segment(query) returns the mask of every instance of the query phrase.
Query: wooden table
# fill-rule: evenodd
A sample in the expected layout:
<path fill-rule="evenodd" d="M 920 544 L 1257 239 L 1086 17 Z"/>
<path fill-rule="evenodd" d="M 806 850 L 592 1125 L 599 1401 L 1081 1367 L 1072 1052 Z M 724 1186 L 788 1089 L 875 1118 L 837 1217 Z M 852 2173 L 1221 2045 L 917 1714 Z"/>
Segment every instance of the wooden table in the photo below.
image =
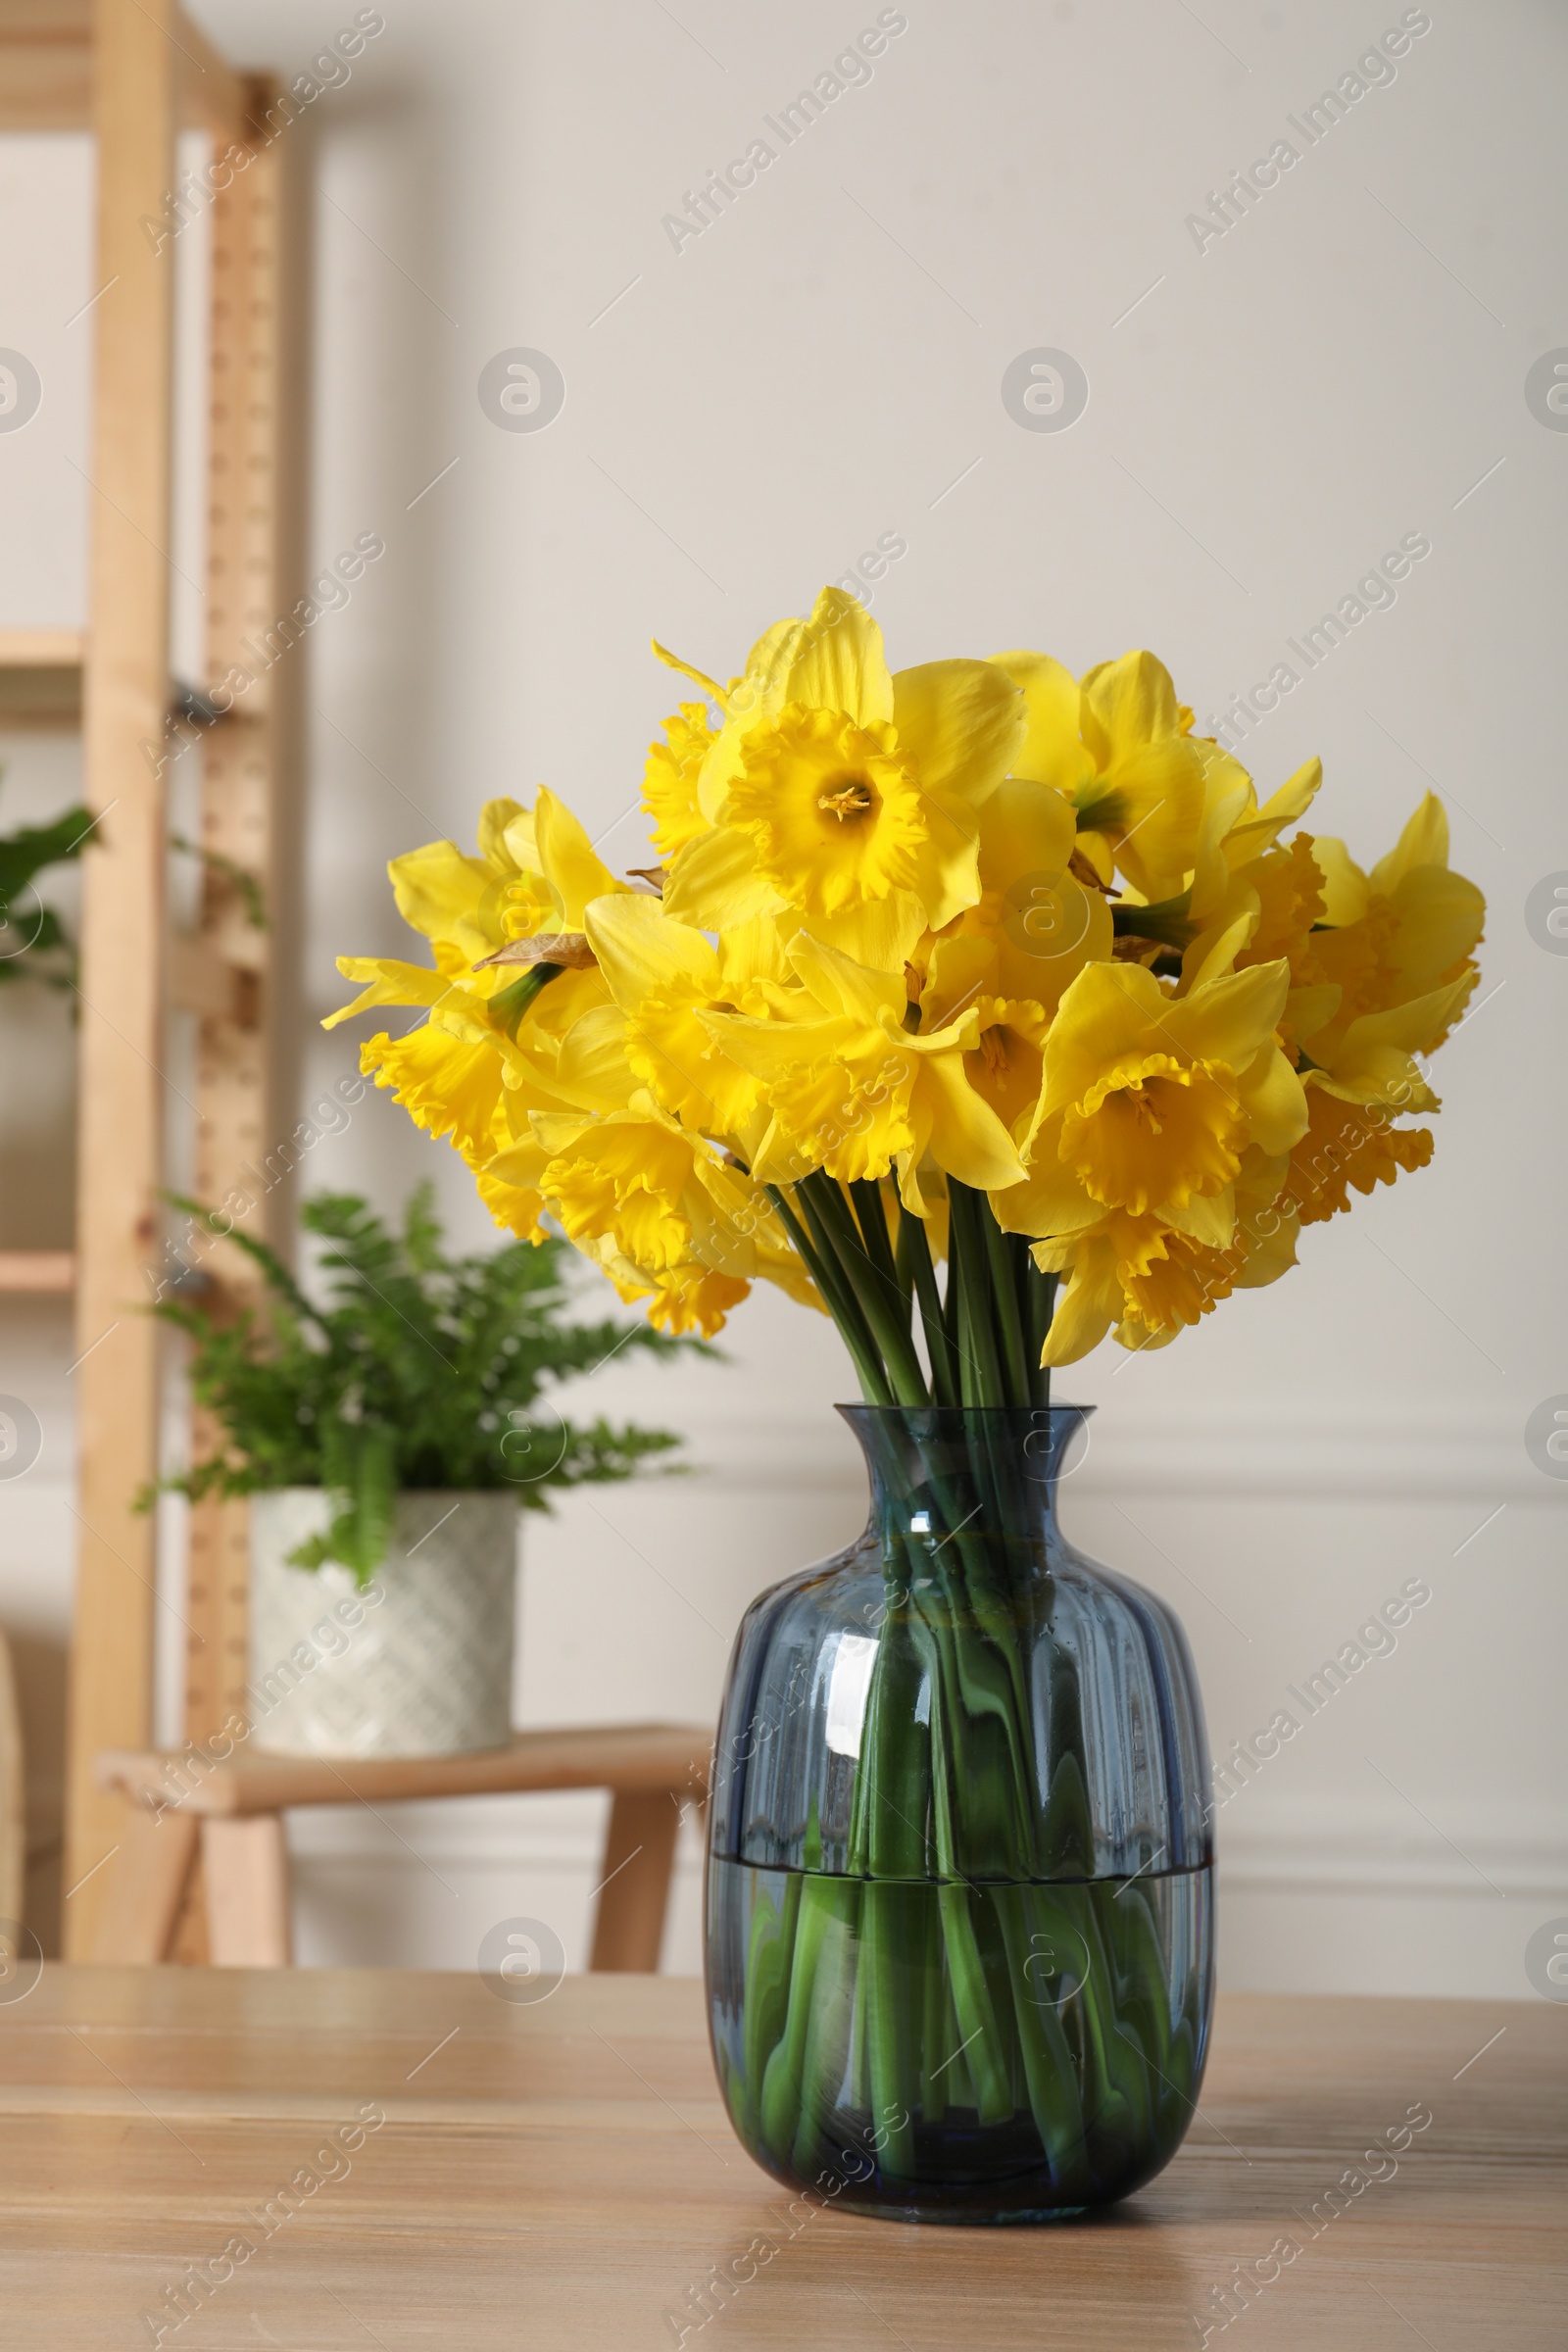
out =
<path fill-rule="evenodd" d="M 1151 2352 L 1222 2338 L 1211 2295 L 1286 2237 L 1302 2249 L 1222 2332 L 1227 2348 L 1553 2352 L 1568 2338 L 1568 2010 L 1533 2003 L 1226 1997 L 1200 2114 L 1178 2158 L 1147 2191 L 1095 2221 L 1033 2230 L 919 2230 L 789 2203 L 732 2139 L 710 2070 L 699 1984 L 687 1979 L 571 1978 L 536 2006 L 508 2006 L 472 1977 L 387 1972 L 251 1972 L 50 1966 L 26 1998 L 0 2007 L 0 2341 L 35 2352 L 107 2352 L 153 2343 L 152 2312 L 178 2352 L 654 2352 L 669 2345 L 907 2352 Z M 1396 2167 L 1314 2226 L 1311 2208 L 1411 2109 L 1432 2115 Z M 257 2246 L 176 2329 L 167 2292 L 239 2237 Z M 705 2326 L 699 2296 L 716 2269 L 747 2274 Z"/>

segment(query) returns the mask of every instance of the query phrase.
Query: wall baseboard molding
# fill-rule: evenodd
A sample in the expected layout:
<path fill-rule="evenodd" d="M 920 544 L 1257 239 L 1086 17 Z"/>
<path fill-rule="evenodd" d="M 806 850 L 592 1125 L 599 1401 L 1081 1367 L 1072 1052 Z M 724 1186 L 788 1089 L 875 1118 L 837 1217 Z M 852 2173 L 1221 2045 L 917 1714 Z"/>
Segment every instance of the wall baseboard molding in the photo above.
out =
<path fill-rule="evenodd" d="M 1267 1409 L 1217 1398 L 1203 1414 L 1111 1397 L 1090 1422 L 1088 1449 L 1075 1473 L 1085 1494 L 1152 1493 L 1338 1502 L 1344 1500 L 1471 1500 L 1565 1507 L 1568 1488 L 1539 1474 L 1525 1451 L 1522 1416 L 1410 1402 L 1394 1411 L 1357 1397 L 1342 1412 L 1298 1408 L 1286 1399 Z M 825 1414 L 765 1420 L 737 1417 L 707 1423 L 695 1446 L 703 1484 L 724 1490 L 799 1491 L 803 1486 L 862 1491 L 862 1474 L 845 1440 Z"/>
<path fill-rule="evenodd" d="M 1322 1820 L 1286 1830 L 1248 1831 L 1219 1827 L 1219 1886 L 1249 1892 L 1329 1893 L 1399 1899 L 1463 1898 L 1493 1904 L 1501 1899 L 1568 1904 L 1568 1841 L 1547 1833 L 1468 1835 L 1464 1854 L 1411 1838 L 1393 1823 L 1358 1829 L 1352 1840 L 1327 1813 Z M 562 1820 L 515 1826 L 470 1814 L 439 1831 L 429 1819 L 414 1839 L 434 1849 L 441 1871 L 474 1876 L 570 1873 L 593 1885 L 602 1853 L 601 1836 L 590 1823 Z M 425 1869 L 418 1855 L 350 1815 L 333 1817 L 294 1815 L 290 1830 L 291 1852 L 308 1873 L 329 1864 L 333 1871 L 370 1869 L 412 1876 Z M 677 1875 L 684 1881 L 700 1877 L 703 1856 L 690 1828 L 678 1846 Z"/>
<path fill-rule="evenodd" d="M 1286 1399 L 1266 1408 L 1217 1397 L 1205 1413 L 1111 1397 L 1093 1413 L 1086 1453 L 1063 1484 L 1064 1494 L 1080 1480 L 1084 1494 L 1152 1493 L 1227 1497 L 1254 1495 L 1332 1504 L 1345 1500 L 1473 1499 L 1568 1509 L 1568 1484 L 1538 1473 L 1525 1450 L 1522 1415 L 1409 1402 L 1393 1411 L 1373 1400 L 1355 1397 L 1342 1412 L 1298 1408 Z M 691 1454 L 699 1485 L 682 1490 L 688 1504 L 694 1492 L 864 1491 L 863 1472 L 847 1436 L 826 1404 L 820 1410 L 779 1417 L 710 1416 L 691 1440 Z M 56 1472 L 33 1475 L 8 1501 L 32 1518 L 70 1521 L 71 1479 Z"/>
<path fill-rule="evenodd" d="M 1558 1836 L 1467 1835 L 1463 1851 L 1410 1838 L 1392 1827 L 1348 1838 L 1344 1831 L 1324 1825 L 1277 1835 L 1228 1832 L 1222 1822 L 1217 1835 L 1220 1882 L 1257 1892 L 1317 1892 L 1398 1898 L 1462 1898 L 1492 1905 L 1505 1899 L 1568 1903 L 1568 1844 Z"/>

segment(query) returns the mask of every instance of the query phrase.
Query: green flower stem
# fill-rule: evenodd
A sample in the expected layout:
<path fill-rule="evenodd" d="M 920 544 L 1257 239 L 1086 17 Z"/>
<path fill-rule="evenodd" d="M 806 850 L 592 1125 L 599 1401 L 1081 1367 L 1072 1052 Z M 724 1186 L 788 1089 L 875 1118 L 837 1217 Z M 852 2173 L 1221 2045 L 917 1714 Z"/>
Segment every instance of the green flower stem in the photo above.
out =
<path fill-rule="evenodd" d="M 899 1284 L 884 1227 L 879 1237 L 886 1269 L 863 1238 L 847 1198 L 838 1185 L 818 1170 L 796 1187 L 815 1233 L 820 1228 L 822 1247 L 832 1252 L 881 1351 L 882 1366 L 897 1402 L 914 1406 L 930 1402 L 929 1390 L 914 1348 L 910 1327 L 910 1299 Z"/>
<path fill-rule="evenodd" d="M 923 1948 L 919 1956 L 922 1974 L 922 2007 L 917 2023 L 919 2062 L 919 2107 L 927 2124 L 941 2123 L 949 2104 L 962 2104 L 956 2076 L 963 2060 L 944 2062 L 947 2053 L 959 2048 L 964 2036 L 957 2031 L 946 1967 L 946 1953 L 939 1917 L 928 1904 L 923 1907 Z"/>
<path fill-rule="evenodd" d="M 882 1845 L 897 1838 L 877 1798 L 883 1792 L 901 1815 L 925 1819 L 928 1797 L 936 1804 L 936 1862 L 944 1875 L 963 1876 L 975 1856 L 983 1867 L 1028 1876 L 1037 1848 L 1030 1711 L 1004 1575 L 998 1581 L 995 1532 L 1018 1519 L 1004 1499 L 1004 1462 L 991 1481 L 932 1477 L 928 1491 L 931 1525 L 922 1544 L 896 1526 L 882 1529 L 889 1602 L 889 1634 L 874 1673 L 852 1832 L 850 1868 L 897 1874 L 905 1865 L 883 1858 Z M 908 1753 L 912 1692 L 881 1711 L 878 1692 L 899 1672 L 892 1633 L 902 1625 L 920 1648 L 948 1738 L 934 1742 L 930 1761 Z M 941 1834 L 953 1801 L 949 1777 L 963 1796 L 964 1850 Z"/>
<path fill-rule="evenodd" d="M 964 2030 L 962 2046 L 976 2089 L 979 2118 L 982 2123 L 1005 2122 L 1012 2112 L 1012 2099 L 998 2015 L 994 2006 L 971 1913 L 971 1891 L 965 1885 L 942 1884 L 938 1889 L 938 1900 L 958 2023 Z"/>
<path fill-rule="evenodd" d="M 1045 1984 L 1031 1979 L 1030 1964 L 1062 1934 L 1052 1896 L 1037 1888 L 998 1888 L 994 1896 L 1005 1942 L 1009 1980 L 1013 1987 L 1020 2048 L 1030 2105 L 1043 2145 L 1052 2156 L 1054 2186 L 1070 2202 L 1081 2176 L 1084 2128 L 1080 2076 L 1057 2011 L 1045 1996 Z"/>
<path fill-rule="evenodd" d="M 1123 2005 L 1137 2029 L 1139 2038 L 1152 2067 L 1168 2077 L 1173 2071 L 1170 2016 L 1165 2000 L 1152 1995 L 1162 1977 L 1160 1949 L 1146 1884 L 1127 1882 L 1115 1899 L 1115 1910 L 1123 1915 L 1119 1929 L 1123 1983 L 1127 1989 Z"/>
<path fill-rule="evenodd" d="M 880 1316 L 872 1311 L 876 1304 L 868 1296 L 869 1286 L 836 1244 L 824 1194 L 810 1190 L 805 1181 L 794 1187 L 802 1213 L 809 1228 L 819 1263 L 840 1300 L 845 1302 L 843 1319 L 835 1307 L 835 1316 L 847 1332 L 852 1321 L 858 1331 L 884 1395 L 876 1400 L 891 1403 L 912 1401 L 900 1396 L 894 1371 L 887 1359 L 885 1329 L 879 1327 Z M 835 1186 L 834 1197 L 843 1204 Z"/>
<path fill-rule="evenodd" d="M 909 1990 L 921 1986 L 922 1932 L 918 1888 L 870 1880 L 862 1889 L 859 1972 L 863 1986 L 871 2114 L 885 2135 L 880 2157 L 887 2172 L 906 2179 L 913 2171 L 912 2116 L 921 2103 L 919 2021 L 910 2015 Z"/>
<path fill-rule="evenodd" d="M 754 2130 L 760 2121 L 759 2100 L 768 2059 L 784 2034 L 802 1885 L 801 1876 L 791 1873 L 787 1879 L 781 1912 L 775 1913 L 770 1903 L 761 1902 L 752 1924 L 747 1957 L 744 2063 L 748 2118 Z"/>
<path fill-rule="evenodd" d="M 999 1331 L 999 1350 L 1008 1390 L 1007 1403 L 1025 1406 L 1029 1401 L 1029 1364 L 1026 1357 L 1014 1263 L 1010 1262 L 1007 1245 L 985 1194 L 974 1195 L 974 1214 L 983 1230 Z"/>
<path fill-rule="evenodd" d="M 845 1188 L 860 1233 L 864 1250 L 885 1297 L 896 1302 L 900 1321 L 906 1332 L 910 1327 L 911 1287 L 899 1270 L 889 1236 L 880 1186 L 872 1181 L 850 1181 Z"/>
<path fill-rule="evenodd" d="M 949 1228 L 948 1271 L 943 1303 L 943 1323 L 955 1375 L 955 1403 L 962 1402 L 960 1374 L 961 1368 L 958 1323 L 959 1287 L 952 1237 L 951 1214 Z"/>
<path fill-rule="evenodd" d="M 944 1321 L 942 1300 L 938 1288 L 924 1220 L 905 1211 L 900 1218 L 897 1255 L 901 1271 L 909 1282 L 915 1295 L 931 1367 L 933 1402 L 950 1408 L 958 1402 L 957 1363 Z"/>
<path fill-rule="evenodd" d="M 850 1352 L 867 1402 L 889 1406 L 894 1400 L 883 1365 L 854 1294 L 841 1277 L 838 1264 L 830 1250 L 822 1256 L 813 1240 L 808 1239 L 783 1189 L 770 1185 L 765 1188 L 796 1250 L 808 1270 Z"/>
<path fill-rule="evenodd" d="M 492 1018 L 497 1018 L 508 1036 L 514 1040 L 520 1022 L 546 985 L 561 973 L 564 966 L 542 961 L 527 968 L 518 979 L 498 990 L 489 1001 L 487 1008 Z"/>
<path fill-rule="evenodd" d="M 929 1732 L 914 1719 L 921 1684 L 944 1673 L 943 1648 L 929 1626 L 897 1608 L 884 1620 L 861 1737 L 862 1766 L 853 1783 L 848 1864 L 853 1874 L 917 1881 L 928 1875 L 927 1817 L 933 1767 Z"/>
<path fill-rule="evenodd" d="M 862 1734 L 860 1766 L 856 1783 L 849 1869 L 869 1872 L 860 1967 L 866 1978 L 865 2007 L 875 2110 L 882 2122 L 912 2106 L 921 2085 L 921 2019 L 910 2012 L 906 1987 L 919 1982 L 913 1945 L 896 1940 L 889 1881 L 922 1881 L 929 1874 L 923 1830 L 928 1796 L 937 1873 L 953 1892 L 961 1894 L 955 1795 L 966 1791 L 964 1818 L 972 1823 L 975 1801 L 990 1794 L 998 1777 L 974 1772 L 972 1753 L 977 1692 L 963 1690 L 965 1653 L 976 1646 L 914 1615 L 910 1589 L 907 1621 L 885 1626 Z M 998 2025 L 972 1936 L 965 1940 L 967 1914 L 943 1908 L 943 1939 L 959 1938 L 959 1949 L 949 1949 L 953 2018 L 958 2029 L 950 2048 L 985 2043 L 976 2080 L 1000 2115 L 1005 2095 Z M 909 1673 L 924 1668 L 930 1714 L 929 1757 L 914 1720 Z M 882 2156 L 889 2171 L 908 2162 L 904 2138 L 896 2134 Z M 889 1894 L 888 1905 L 869 1900 L 878 1889 Z M 1005 1791 L 1012 1775 L 1003 1772 L 999 1786 Z M 889 1553 L 904 1552 L 895 1537 Z"/>
<path fill-rule="evenodd" d="M 814 2083 L 826 2068 L 822 2029 L 813 2030 L 819 2008 L 835 2009 L 841 1998 L 850 1924 L 861 1890 L 854 1879 L 816 1876 L 804 1879 L 797 1915 L 784 2029 L 767 2061 L 760 2091 L 760 2128 L 768 2145 L 792 2149 L 808 2119 L 804 2111 L 809 2064 Z M 830 2016 L 826 2021 L 830 2033 L 837 2020 Z M 819 1998 L 818 1974 L 823 1976 Z"/>
<path fill-rule="evenodd" d="M 963 1404 L 986 1408 L 1007 1403 L 997 1344 L 996 1314 L 987 1312 L 990 1288 L 984 1241 L 973 1212 L 974 1195 L 955 1180 L 950 1180 L 950 1285 L 956 1284 L 958 1299 L 958 1345 L 963 1354 L 960 1366 L 960 1394 Z"/>
<path fill-rule="evenodd" d="M 878 1876 L 924 1876 L 930 1864 L 924 1827 L 929 1813 L 936 1870 L 944 1877 L 963 1878 L 974 1859 L 1027 1877 L 1034 1860 L 1035 1840 L 1027 1695 L 1004 1594 L 987 1581 L 976 1595 L 959 1556 L 966 1510 L 930 1487 L 933 1528 L 920 1540 L 890 1524 L 881 1529 L 888 1609 L 872 1678 L 852 1804 L 849 1868 Z M 930 1736 L 914 1725 L 914 1705 L 923 1679 L 930 1693 Z M 956 1816 L 965 1824 L 961 1841 L 953 1827 Z"/>
<path fill-rule="evenodd" d="M 1043 1272 L 1035 1262 L 1025 1236 L 1010 1237 L 1014 1246 L 1024 1315 L 1024 1339 L 1029 1369 L 1031 1403 L 1048 1408 L 1051 1400 L 1051 1371 L 1040 1362 L 1054 1308 L 1059 1278 Z"/>
<path fill-rule="evenodd" d="M 1091 2101 L 1127 2135 L 1147 2140 L 1151 2123 L 1151 2080 L 1143 2052 L 1115 2016 L 1119 1968 L 1114 1976 L 1109 1950 L 1087 1908 L 1084 1913 L 1091 1956 L 1091 1973 L 1103 1966 L 1100 1991 L 1084 2000 L 1086 2107 Z"/>
<path fill-rule="evenodd" d="M 813 1956 L 812 1988 L 806 2038 L 799 2069 L 799 2117 L 793 2152 L 795 2164 L 804 2171 L 834 2160 L 830 2122 L 848 2059 L 854 2019 L 863 1894 L 866 1890 L 855 1880 L 820 1878 L 808 1882 L 803 1901 L 814 1897 L 813 1910 L 820 1916 L 820 1932 Z"/>

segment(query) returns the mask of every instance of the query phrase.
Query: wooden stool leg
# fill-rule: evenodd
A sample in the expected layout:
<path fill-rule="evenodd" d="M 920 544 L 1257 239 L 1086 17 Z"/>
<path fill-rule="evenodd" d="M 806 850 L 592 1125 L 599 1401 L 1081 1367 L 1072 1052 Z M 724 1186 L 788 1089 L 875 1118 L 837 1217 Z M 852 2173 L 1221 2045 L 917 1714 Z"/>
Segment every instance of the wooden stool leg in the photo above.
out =
<path fill-rule="evenodd" d="M 209 1943 L 212 1963 L 220 1966 L 273 1967 L 290 1965 L 292 1956 L 286 1849 L 281 1815 L 265 1814 L 244 1818 L 207 1817 L 203 1823 L 202 1861 L 207 1889 Z"/>
<path fill-rule="evenodd" d="M 615 1791 L 609 1823 L 590 1965 L 593 1971 L 657 1973 L 658 1969 L 679 1823 L 678 1811 L 668 1791 Z"/>
<path fill-rule="evenodd" d="M 92 1944 L 93 1961 L 114 1964 L 153 1964 L 166 1958 L 196 1850 L 197 1816 L 172 1807 L 157 1815 L 141 1804 L 127 1804 L 120 1837 L 120 1848 L 106 1867 L 108 1883 Z"/>

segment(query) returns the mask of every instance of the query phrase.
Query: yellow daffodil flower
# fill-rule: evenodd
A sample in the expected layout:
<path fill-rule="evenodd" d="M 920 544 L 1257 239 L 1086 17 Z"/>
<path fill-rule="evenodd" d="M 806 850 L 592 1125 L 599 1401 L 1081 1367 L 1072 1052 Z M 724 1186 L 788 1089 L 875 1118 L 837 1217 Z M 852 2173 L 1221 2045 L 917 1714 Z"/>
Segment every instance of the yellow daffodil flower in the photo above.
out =
<path fill-rule="evenodd" d="M 792 1182 L 818 1166 L 843 1181 L 879 1180 L 898 1166 L 905 1205 L 921 1214 L 920 1168 L 929 1159 L 975 1190 L 1000 1190 L 1021 1179 L 1022 1165 L 1005 1124 L 969 1080 L 964 1056 L 981 1052 L 978 1006 L 934 1032 L 913 1034 L 903 1025 L 906 1002 L 904 981 L 866 968 L 804 933 L 793 942 L 788 956 L 803 985 L 791 998 L 777 997 L 779 1018 L 704 1015 L 727 1054 L 759 1077 L 772 1119 L 751 1165 L 763 1182 Z"/>
<path fill-rule="evenodd" d="M 735 972 L 734 958 L 713 948 L 701 932 L 670 918 L 651 896 L 625 894 L 594 902 L 585 912 L 586 930 L 608 986 L 623 1017 L 622 1047 L 628 1065 L 664 1110 L 705 1133 L 740 1137 L 760 1107 L 761 1086 L 756 1075 L 726 1054 L 702 1012 L 714 1008 L 733 1010 L 750 986 L 745 971 Z"/>
<path fill-rule="evenodd" d="M 1053 1009 L 1071 981 L 1086 964 L 1111 956 L 1114 932 L 1108 900 L 1070 870 L 1076 848 L 1073 809 L 1058 792 L 1039 782 L 1010 777 L 989 798 L 979 813 L 981 898 L 913 958 L 921 978 L 922 1026 L 928 1028 L 954 1016 L 981 993 Z"/>
<path fill-rule="evenodd" d="M 783 1228 L 760 1184 L 658 1108 L 647 1095 L 634 1095 L 628 1106 L 596 1116 L 534 1112 L 525 1138 L 490 1159 L 479 1188 L 498 1220 L 523 1232 L 534 1200 L 556 1215 L 569 1238 L 612 1278 L 623 1297 L 646 1297 L 653 1319 L 671 1331 L 699 1328 L 710 1336 L 759 1275 L 764 1275 L 814 1304 L 813 1288 L 790 1249 Z"/>
<path fill-rule="evenodd" d="M 1280 861 L 1289 854 L 1276 849 L 1280 833 L 1304 814 L 1321 783 L 1321 762 L 1309 760 L 1259 809 L 1251 777 L 1231 755 L 1204 738 L 1198 745 L 1203 764 L 1204 805 L 1192 879 L 1176 908 L 1183 947 L 1181 992 L 1240 965 L 1271 959 L 1294 945 L 1289 898 L 1304 908 L 1313 881 L 1313 874 L 1298 862 L 1289 882 Z M 1275 928 L 1288 934 L 1277 947 L 1269 946 L 1263 930 L 1265 893 Z"/>
<path fill-rule="evenodd" d="M 653 843 L 661 860 L 668 864 L 688 843 L 710 828 L 697 800 L 702 765 L 713 740 L 705 704 L 682 703 L 677 713 L 663 721 L 666 742 L 650 744 L 644 777 L 643 807 L 654 820 Z"/>
<path fill-rule="evenodd" d="M 1362 1016 L 1412 1003 L 1457 981 L 1475 979 L 1474 952 L 1484 931 L 1485 902 L 1476 886 L 1448 869 L 1448 826 L 1440 803 L 1429 793 L 1409 819 L 1395 850 L 1366 876 L 1350 859 L 1343 842 L 1317 837 L 1312 852 L 1325 875 L 1325 929 L 1312 936 L 1313 977 L 1340 986 L 1341 998 L 1333 1018 L 1310 1044 L 1312 1061 L 1332 1065 L 1342 1039 Z M 1447 1024 L 1426 1030 L 1411 1050 L 1431 1054 L 1447 1033 Z M 1469 988 L 1449 1001 L 1449 1019 L 1458 1015 Z"/>
<path fill-rule="evenodd" d="M 593 1117 L 535 1112 L 530 1118 L 533 1140 L 549 1153 L 535 1181 L 572 1240 L 606 1236 L 624 1258 L 654 1274 L 697 1258 L 749 1274 L 756 1227 L 774 1215 L 760 1188 L 710 1146 L 659 1110 L 647 1096 L 634 1096 L 629 1106 Z M 501 1154 L 492 1169 L 502 1179 L 510 1173 L 508 1157 Z M 522 1171 L 531 1175 L 536 1160 L 529 1151 Z"/>
<path fill-rule="evenodd" d="M 1305 1129 L 1307 1114 L 1300 1083 L 1275 1042 L 1290 981 L 1281 962 L 1204 982 L 1186 999 L 1172 999 L 1141 965 L 1115 963 L 1087 966 L 1063 997 L 1047 1036 L 1043 1087 L 1033 1123 L 1022 1147 L 1028 1180 L 993 1204 L 1004 1229 L 1044 1236 L 1082 1230 L 1111 1209 L 1137 1220 L 1150 1216 L 1209 1246 L 1228 1247 L 1234 1224 L 1232 1186 L 1250 1142 L 1267 1152 L 1287 1152 Z"/>
<path fill-rule="evenodd" d="M 1189 732 L 1192 713 L 1179 704 L 1168 671 L 1151 653 L 1135 652 L 1090 669 L 1076 685 L 1062 665 L 1045 655 L 1017 652 L 993 657 L 998 666 L 1022 689 L 1028 710 L 1028 733 L 1014 763 L 1014 773 L 1052 785 L 1071 801 L 1077 812 L 1078 847 L 1103 884 L 1109 887 L 1117 867 L 1148 901 L 1163 900 L 1179 893 L 1194 862 L 1203 805 L 1202 765 Z"/>
<path fill-rule="evenodd" d="M 664 891 L 668 913 L 697 929 L 722 933 L 755 918 L 793 909 L 815 937 L 880 969 L 901 971 L 922 930 L 942 927 L 979 898 L 977 810 L 1006 773 L 1025 725 L 1021 696 L 997 669 L 982 662 L 947 661 L 890 674 L 879 628 L 857 601 L 829 588 L 818 597 L 809 619 L 779 623 L 754 647 L 742 678 L 724 696 L 724 722 L 702 763 L 697 803 L 711 828 L 688 840 L 672 862 Z"/>
<path fill-rule="evenodd" d="M 1223 1247 L 1199 1241 L 1152 1218 L 1114 1210 L 1081 1234 L 1036 1244 L 1032 1253 L 1043 1271 L 1069 1271 L 1047 1340 L 1043 1358 L 1054 1367 L 1078 1360 L 1113 1330 L 1119 1345 L 1134 1350 L 1166 1345 L 1237 1289 L 1257 1288 L 1276 1280 L 1296 1262 L 1297 1213 L 1289 1192 L 1289 1162 L 1250 1147 L 1235 1183 L 1237 1214 L 1232 1238 Z"/>
<path fill-rule="evenodd" d="M 1319 1223 L 1350 1207 L 1349 1190 L 1369 1196 L 1379 1183 L 1392 1185 L 1399 1172 L 1412 1172 L 1430 1163 L 1435 1144 L 1430 1129 L 1396 1129 L 1385 1104 L 1349 1102 L 1319 1087 L 1308 1086 L 1309 1127 L 1290 1156 L 1290 1195 L 1299 1224 Z"/>

